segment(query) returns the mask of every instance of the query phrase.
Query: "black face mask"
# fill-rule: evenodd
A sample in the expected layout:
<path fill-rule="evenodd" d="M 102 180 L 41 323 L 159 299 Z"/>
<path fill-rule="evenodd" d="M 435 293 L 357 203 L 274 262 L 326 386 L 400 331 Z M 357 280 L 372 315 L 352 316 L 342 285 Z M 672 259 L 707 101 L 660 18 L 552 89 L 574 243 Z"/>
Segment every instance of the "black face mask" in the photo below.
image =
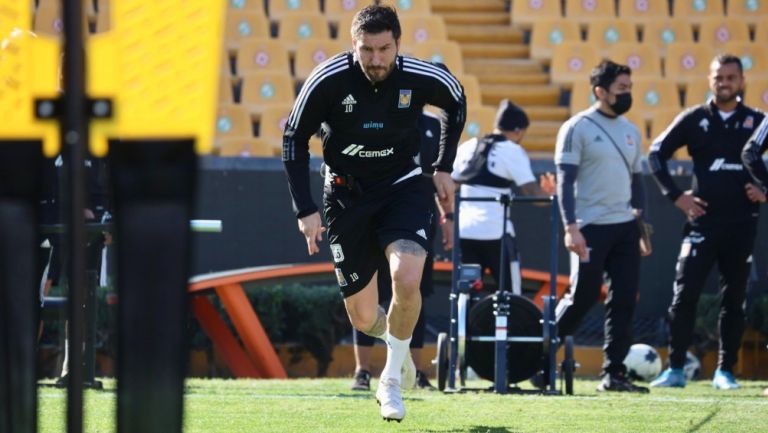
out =
<path fill-rule="evenodd" d="M 626 93 L 615 94 L 615 103 L 609 105 L 612 111 L 618 116 L 623 114 L 627 112 L 631 108 L 632 102 L 632 94 L 628 92 Z"/>

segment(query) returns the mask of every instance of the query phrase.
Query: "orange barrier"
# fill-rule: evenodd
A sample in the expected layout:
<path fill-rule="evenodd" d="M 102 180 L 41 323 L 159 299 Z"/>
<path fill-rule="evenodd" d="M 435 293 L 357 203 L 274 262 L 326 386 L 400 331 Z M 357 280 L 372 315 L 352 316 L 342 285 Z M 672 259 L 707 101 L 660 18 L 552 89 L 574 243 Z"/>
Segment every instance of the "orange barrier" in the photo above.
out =
<path fill-rule="evenodd" d="M 242 288 L 242 283 L 247 282 L 317 275 L 329 275 L 333 278 L 333 263 L 315 263 L 313 264 L 296 264 L 248 268 L 199 276 L 191 279 L 188 288 L 190 294 L 200 295 L 212 292 L 220 298 L 245 347 L 244 351 L 209 300 L 202 296 L 192 296 L 192 306 L 194 314 L 233 374 L 239 377 L 287 378 L 287 374 L 274 348 Z M 522 269 L 521 273 L 524 281 L 535 281 L 541 283 L 533 300 L 540 308 L 544 308 L 542 297 L 550 295 L 550 276 L 548 272 Z M 557 299 L 561 298 L 569 286 L 569 276 L 558 275 L 556 282 Z M 451 272 L 453 267 L 451 262 L 435 262 L 434 267 L 435 272 Z M 607 292 L 607 286 L 602 286 L 600 300 L 604 300 Z"/>

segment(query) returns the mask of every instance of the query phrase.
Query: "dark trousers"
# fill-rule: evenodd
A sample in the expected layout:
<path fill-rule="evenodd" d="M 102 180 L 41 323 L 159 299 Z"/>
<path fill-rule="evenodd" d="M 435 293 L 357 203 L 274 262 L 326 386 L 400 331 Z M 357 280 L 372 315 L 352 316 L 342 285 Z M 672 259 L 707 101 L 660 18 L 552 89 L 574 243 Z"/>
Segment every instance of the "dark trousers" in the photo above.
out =
<path fill-rule="evenodd" d="M 712 266 L 716 263 L 720 271 L 719 289 L 722 297 L 719 318 L 720 345 L 719 350 L 718 367 L 725 371 L 731 372 L 736 362 L 745 325 L 745 317 L 744 306 L 746 286 L 751 264 L 751 257 L 756 231 L 756 222 L 743 222 L 745 223 L 705 228 L 695 228 L 687 223 L 684 228 L 681 249 L 677 264 L 673 300 L 669 309 L 670 341 L 670 364 L 672 368 L 683 368 L 685 361 L 687 348 L 691 343 L 699 297 Z"/>
<path fill-rule="evenodd" d="M 504 239 L 504 246 L 507 260 L 502 264 L 500 260 L 502 243 L 501 239 L 489 240 L 460 239 L 461 253 L 461 259 L 462 263 L 480 264 L 483 269 L 489 268 L 498 287 L 500 279 L 500 273 L 504 272 L 504 289 L 508 291 L 512 291 L 517 294 L 521 294 L 521 281 L 519 261 L 519 253 L 516 246 L 516 239 L 509 234 L 505 234 Z"/>
<path fill-rule="evenodd" d="M 605 301 L 604 348 L 603 374 L 625 374 L 626 370 L 623 361 L 632 343 L 632 323 L 639 286 L 639 267 L 640 263 L 639 240 L 639 231 L 635 220 L 626 223 L 599 225 L 586 225 L 581 231 L 590 250 L 588 261 L 581 261 L 573 253 L 571 263 L 571 286 L 568 293 L 558 304 L 556 310 L 558 330 L 561 338 L 576 331 L 583 318 L 599 298 L 604 272 L 610 280 L 608 294 Z"/>

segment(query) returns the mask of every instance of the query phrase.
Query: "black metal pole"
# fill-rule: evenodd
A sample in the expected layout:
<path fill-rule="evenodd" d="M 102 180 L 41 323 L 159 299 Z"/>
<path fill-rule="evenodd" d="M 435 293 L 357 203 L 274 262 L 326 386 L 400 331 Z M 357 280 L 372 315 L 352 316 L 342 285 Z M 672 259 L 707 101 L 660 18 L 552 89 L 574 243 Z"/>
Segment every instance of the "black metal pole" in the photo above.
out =
<path fill-rule="evenodd" d="M 66 201 L 65 220 L 69 229 L 68 243 L 69 247 L 69 325 L 70 361 L 67 395 L 67 433 L 81 433 L 83 429 L 83 363 L 84 319 L 83 309 L 86 285 L 86 264 L 84 248 L 86 241 L 84 223 L 85 196 L 84 187 L 84 157 L 87 131 L 86 124 L 84 85 L 84 62 L 85 56 L 83 39 L 82 0 L 63 0 L 64 49 L 63 70 L 64 91 L 62 121 L 62 150 L 65 160 L 64 178 L 69 197 Z"/>
<path fill-rule="evenodd" d="M 456 188 L 454 203 L 454 208 L 452 262 L 452 279 L 450 299 L 450 315 L 448 371 L 448 389 L 455 390 L 455 375 L 458 353 L 458 297 L 459 291 L 458 284 L 460 272 L 461 260 L 461 253 L 459 227 L 460 209 L 460 203 L 462 199 L 460 195 L 460 188 Z"/>
<path fill-rule="evenodd" d="M 550 391 L 555 393 L 556 389 L 555 385 L 556 355 L 559 346 L 557 342 L 558 337 L 555 310 L 557 299 L 557 287 L 558 250 L 559 236 L 558 226 L 559 224 L 559 212 L 557 196 L 553 196 L 550 210 L 550 292 L 549 296 L 550 302 L 545 304 L 544 319 L 544 325 L 550 330 L 549 337 L 552 341 L 548 344 L 550 349 L 547 355 L 548 369 L 548 380 Z"/>

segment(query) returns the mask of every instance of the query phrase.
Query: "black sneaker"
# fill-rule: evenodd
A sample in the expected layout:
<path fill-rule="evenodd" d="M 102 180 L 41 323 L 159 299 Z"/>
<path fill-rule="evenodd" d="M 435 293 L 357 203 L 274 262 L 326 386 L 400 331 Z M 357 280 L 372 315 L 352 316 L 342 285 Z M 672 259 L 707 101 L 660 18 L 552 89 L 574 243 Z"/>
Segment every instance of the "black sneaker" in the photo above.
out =
<path fill-rule="evenodd" d="M 431 390 L 437 389 L 430 383 L 426 374 L 420 370 L 416 370 L 416 388 L 420 389 Z"/>
<path fill-rule="evenodd" d="M 629 381 L 627 377 L 621 374 L 605 374 L 601 382 L 597 388 L 597 392 L 621 392 L 644 393 L 649 393 L 649 388 L 635 385 Z"/>
<path fill-rule="evenodd" d="M 351 390 L 358 391 L 370 391 L 370 385 L 371 373 L 366 370 L 360 370 L 355 373 L 354 381 Z"/>

